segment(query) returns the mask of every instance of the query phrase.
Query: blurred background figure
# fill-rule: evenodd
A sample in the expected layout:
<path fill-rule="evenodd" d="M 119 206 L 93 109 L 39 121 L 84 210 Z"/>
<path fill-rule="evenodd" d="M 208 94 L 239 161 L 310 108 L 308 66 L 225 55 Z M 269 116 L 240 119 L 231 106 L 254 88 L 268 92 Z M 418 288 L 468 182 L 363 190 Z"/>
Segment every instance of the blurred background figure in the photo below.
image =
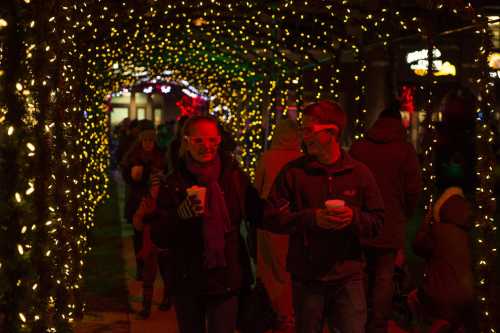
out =
<path fill-rule="evenodd" d="M 288 252 L 289 235 L 279 235 L 263 230 L 258 230 L 258 264 L 257 273 L 267 290 L 274 308 L 278 316 L 278 327 L 276 332 L 294 332 L 294 321 L 291 288 L 291 278 L 286 269 L 286 259 Z M 276 177 L 284 166 L 289 162 L 302 156 L 297 124 L 290 119 L 279 121 L 276 127 L 270 149 L 263 153 L 256 166 L 255 185 L 261 196 L 266 199 Z"/>
<path fill-rule="evenodd" d="M 138 120 L 135 119 L 130 121 L 125 121 L 120 127 L 120 132 L 118 146 L 116 153 L 116 159 L 120 165 L 122 161 L 124 156 L 137 140 L 137 137 L 140 131 L 139 124 Z"/>
<path fill-rule="evenodd" d="M 425 270 L 423 283 L 418 289 L 410 293 L 408 301 L 418 324 L 429 327 L 429 332 L 456 332 L 460 330 L 467 332 L 477 332 L 478 328 L 473 326 L 476 321 L 476 316 L 474 303 L 475 293 L 471 253 L 471 231 L 473 223 L 472 208 L 462 189 L 464 182 L 463 171 L 450 170 L 439 182 L 439 198 L 429 210 L 419 229 L 413 244 L 414 252 L 425 259 Z"/>
<path fill-rule="evenodd" d="M 170 142 L 168 146 L 166 158 L 167 160 L 166 164 L 167 170 L 167 174 L 173 172 L 176 168 L 178 162 L 179 152 L 183 137 L 182 130 L 185 123 L 189 118 L 188 116 L 182 116 L 176 124 L 173 138 Z"/>
<path fill-rule="evenodd" d="M 384 203 L 384 222 L 377 237 L 369 240 L 363 239 L 362 243 L 366 260 L 366 271 L 368 314 L 367 333 L 383 333 L 387 332 L 388 321 L 392 312 L 392 304 L 394 289 L 394 275 L 395 261 L 398 253 L 404 253 L 406 226 L 416 209 L 421 189 L 421 182 L 420 167 L 416 151 L 406 138 L 406 132 L 403 125 L 398 101 L 393 101 L 386 109 L 382 111 L 374 125 L 369 129 L 364 138 L 354 143 L 350 150 L 352 157 L 365 164 L 372 172 L 382 195 Z"/>
<path fill-rule="evenodd" d="M 147 195 L 149 188 L 150 177 L 152 169 L 164 170 L 164 155 L 158 149 L 156 143 L 156 134 L 154 129 L 144 129 L 139 135 L 135 143 L 129 150 L 124 157 L 121 164 L 122 176 L 127 186 L 127 191 L 125 207 L 125 217 L 128 223 L 133 223 L 133 215 L 138 209 L 143 197 Z M 142 232 L 134 228 L 134 250 L 136 255 L 141 250 L 143 237 Z M 143 271 L 143 261 L 137 258 L 136 262 L 137 266 L 136 278 L 142 281 Z"/>
<path fill-rule="evenodd" d="M 130 118 L 126 117 L 111 131 L 110 145 L 111 161 L 111 170 L 114 170 L 119 167 L 120 160 L 122 156 L 118 156 L 118 150 L 120 146 L 124 139 L 127 134 L 130 124 Z"/>
<path fill-rule="evenodd" d="M 166 123 L 158 126 L 157 131 L 157 141 L 158 147 L 160 151 L 165 152 L 167 151 L 169 145 L 174 138 L 174 123 Z"/>

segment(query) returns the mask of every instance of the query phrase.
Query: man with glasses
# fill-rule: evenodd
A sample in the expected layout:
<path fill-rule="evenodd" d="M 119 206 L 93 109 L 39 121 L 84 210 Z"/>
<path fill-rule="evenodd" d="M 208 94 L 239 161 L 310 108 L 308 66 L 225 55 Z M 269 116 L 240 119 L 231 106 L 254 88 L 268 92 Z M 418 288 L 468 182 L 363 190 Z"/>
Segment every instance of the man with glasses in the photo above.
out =
<path fill-rule="evenodd" d="M 345 114 L 338 104 L 328 101 L 322 101 L 306 106 L 300 133 L 306 155 L 286 165 L 278 177 L 271 191 L 269 200 L 278 211 L 270 209 L 266 213 L 266 223 L 274 232 L 290 234 L 287 268 L 292 277 L 293 300 L 295 312 L 297 333 L 322 333 L 325 320 L 342 333 L 354 333 L 363 332 L 366 320 L 366 305 L 363 283 L 363 263 L 360 239 L 374 237 L 383 222 L 383 203 L 374 178 L 366 166 L 350 157 L 340 146 L 340 137 L 347 121 Z"/>

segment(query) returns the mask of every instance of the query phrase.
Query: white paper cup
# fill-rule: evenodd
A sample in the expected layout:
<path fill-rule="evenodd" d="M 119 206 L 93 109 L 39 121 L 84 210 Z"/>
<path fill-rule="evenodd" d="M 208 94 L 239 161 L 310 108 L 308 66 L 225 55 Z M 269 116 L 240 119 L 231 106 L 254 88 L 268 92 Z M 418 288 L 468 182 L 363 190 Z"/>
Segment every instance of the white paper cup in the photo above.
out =
<path fill-rule="evenodd" d="M 203 207 L 203 211 L 204 211 L 206 198 L 206 187 L 194 186 L 187 189 L 186 190 L 188 196 L 196 196 L 197 198 L 200 202 L 200 206 Z"/>
<path fill-rule="evenodd" d="M 333 209 L 346 206 L 344 200 L 336 199 L 333 199 L 325 201 L 325 207 L 328 209 Z"/>

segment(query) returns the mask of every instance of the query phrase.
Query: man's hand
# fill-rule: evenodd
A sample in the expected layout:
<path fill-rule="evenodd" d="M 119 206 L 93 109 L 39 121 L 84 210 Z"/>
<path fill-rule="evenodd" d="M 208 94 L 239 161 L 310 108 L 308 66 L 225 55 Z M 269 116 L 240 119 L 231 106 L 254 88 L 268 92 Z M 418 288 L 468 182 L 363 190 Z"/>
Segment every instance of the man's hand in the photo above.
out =
<path fill-rule="evenodd" d="M 320 228 L 330 230 L 340 230 L 346 227 L 352 223 L 353 213 L 352 209 L 348 206 L 344 206 L 333 209 L 320 209 L 316 210 L 316 223 Z"/>

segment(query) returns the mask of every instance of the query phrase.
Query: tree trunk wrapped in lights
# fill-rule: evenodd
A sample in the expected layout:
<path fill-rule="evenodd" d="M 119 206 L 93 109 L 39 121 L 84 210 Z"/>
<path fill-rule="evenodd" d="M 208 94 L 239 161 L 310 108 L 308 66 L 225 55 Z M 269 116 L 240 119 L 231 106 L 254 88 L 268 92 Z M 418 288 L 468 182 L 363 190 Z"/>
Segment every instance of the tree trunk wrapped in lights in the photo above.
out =
<path fill-rule="evenodd" d="M 491 304 L 493 291 L 492 284 L 494 273 L 492 264 L 497 254 L 497 241 L 495 236 L 497 228 L 494 218 L 496 207 L 495 195 L 493 191 L 494 185 L 493 173 L 495 166 L 495 155 L 492 149 L 495 137 L 492 128 L 494 124 L 494 107 L 495 103 L 494 90 L 494 83 L 489 74 L 489 67 L 487 59 L 492 47 L 491 42 L 491 32 L 488 27 L 487 18 L 478 15 L 477 19 L 481 24 L 475 32 L 481 37 L 477 55 L 474 62 L 481 66 L 479 75 L 476 79 L 476 83 L 479 89 L 479 104 L 476 110 L 476 135 L 475 139 L 476 151 L 476 169 L 477 183 L 475 193 L 475 202 L 477 210 L 476 226 L 478 235 L 475 246 L 477 250 L 476 267 L 476 278 L 478 285 L 478 296 L 480 316 L 480 326 L 482 330 L 496 332 L 490 328 L 495 326 L 495 322 L 492 317 L 494 309 Z"/>

